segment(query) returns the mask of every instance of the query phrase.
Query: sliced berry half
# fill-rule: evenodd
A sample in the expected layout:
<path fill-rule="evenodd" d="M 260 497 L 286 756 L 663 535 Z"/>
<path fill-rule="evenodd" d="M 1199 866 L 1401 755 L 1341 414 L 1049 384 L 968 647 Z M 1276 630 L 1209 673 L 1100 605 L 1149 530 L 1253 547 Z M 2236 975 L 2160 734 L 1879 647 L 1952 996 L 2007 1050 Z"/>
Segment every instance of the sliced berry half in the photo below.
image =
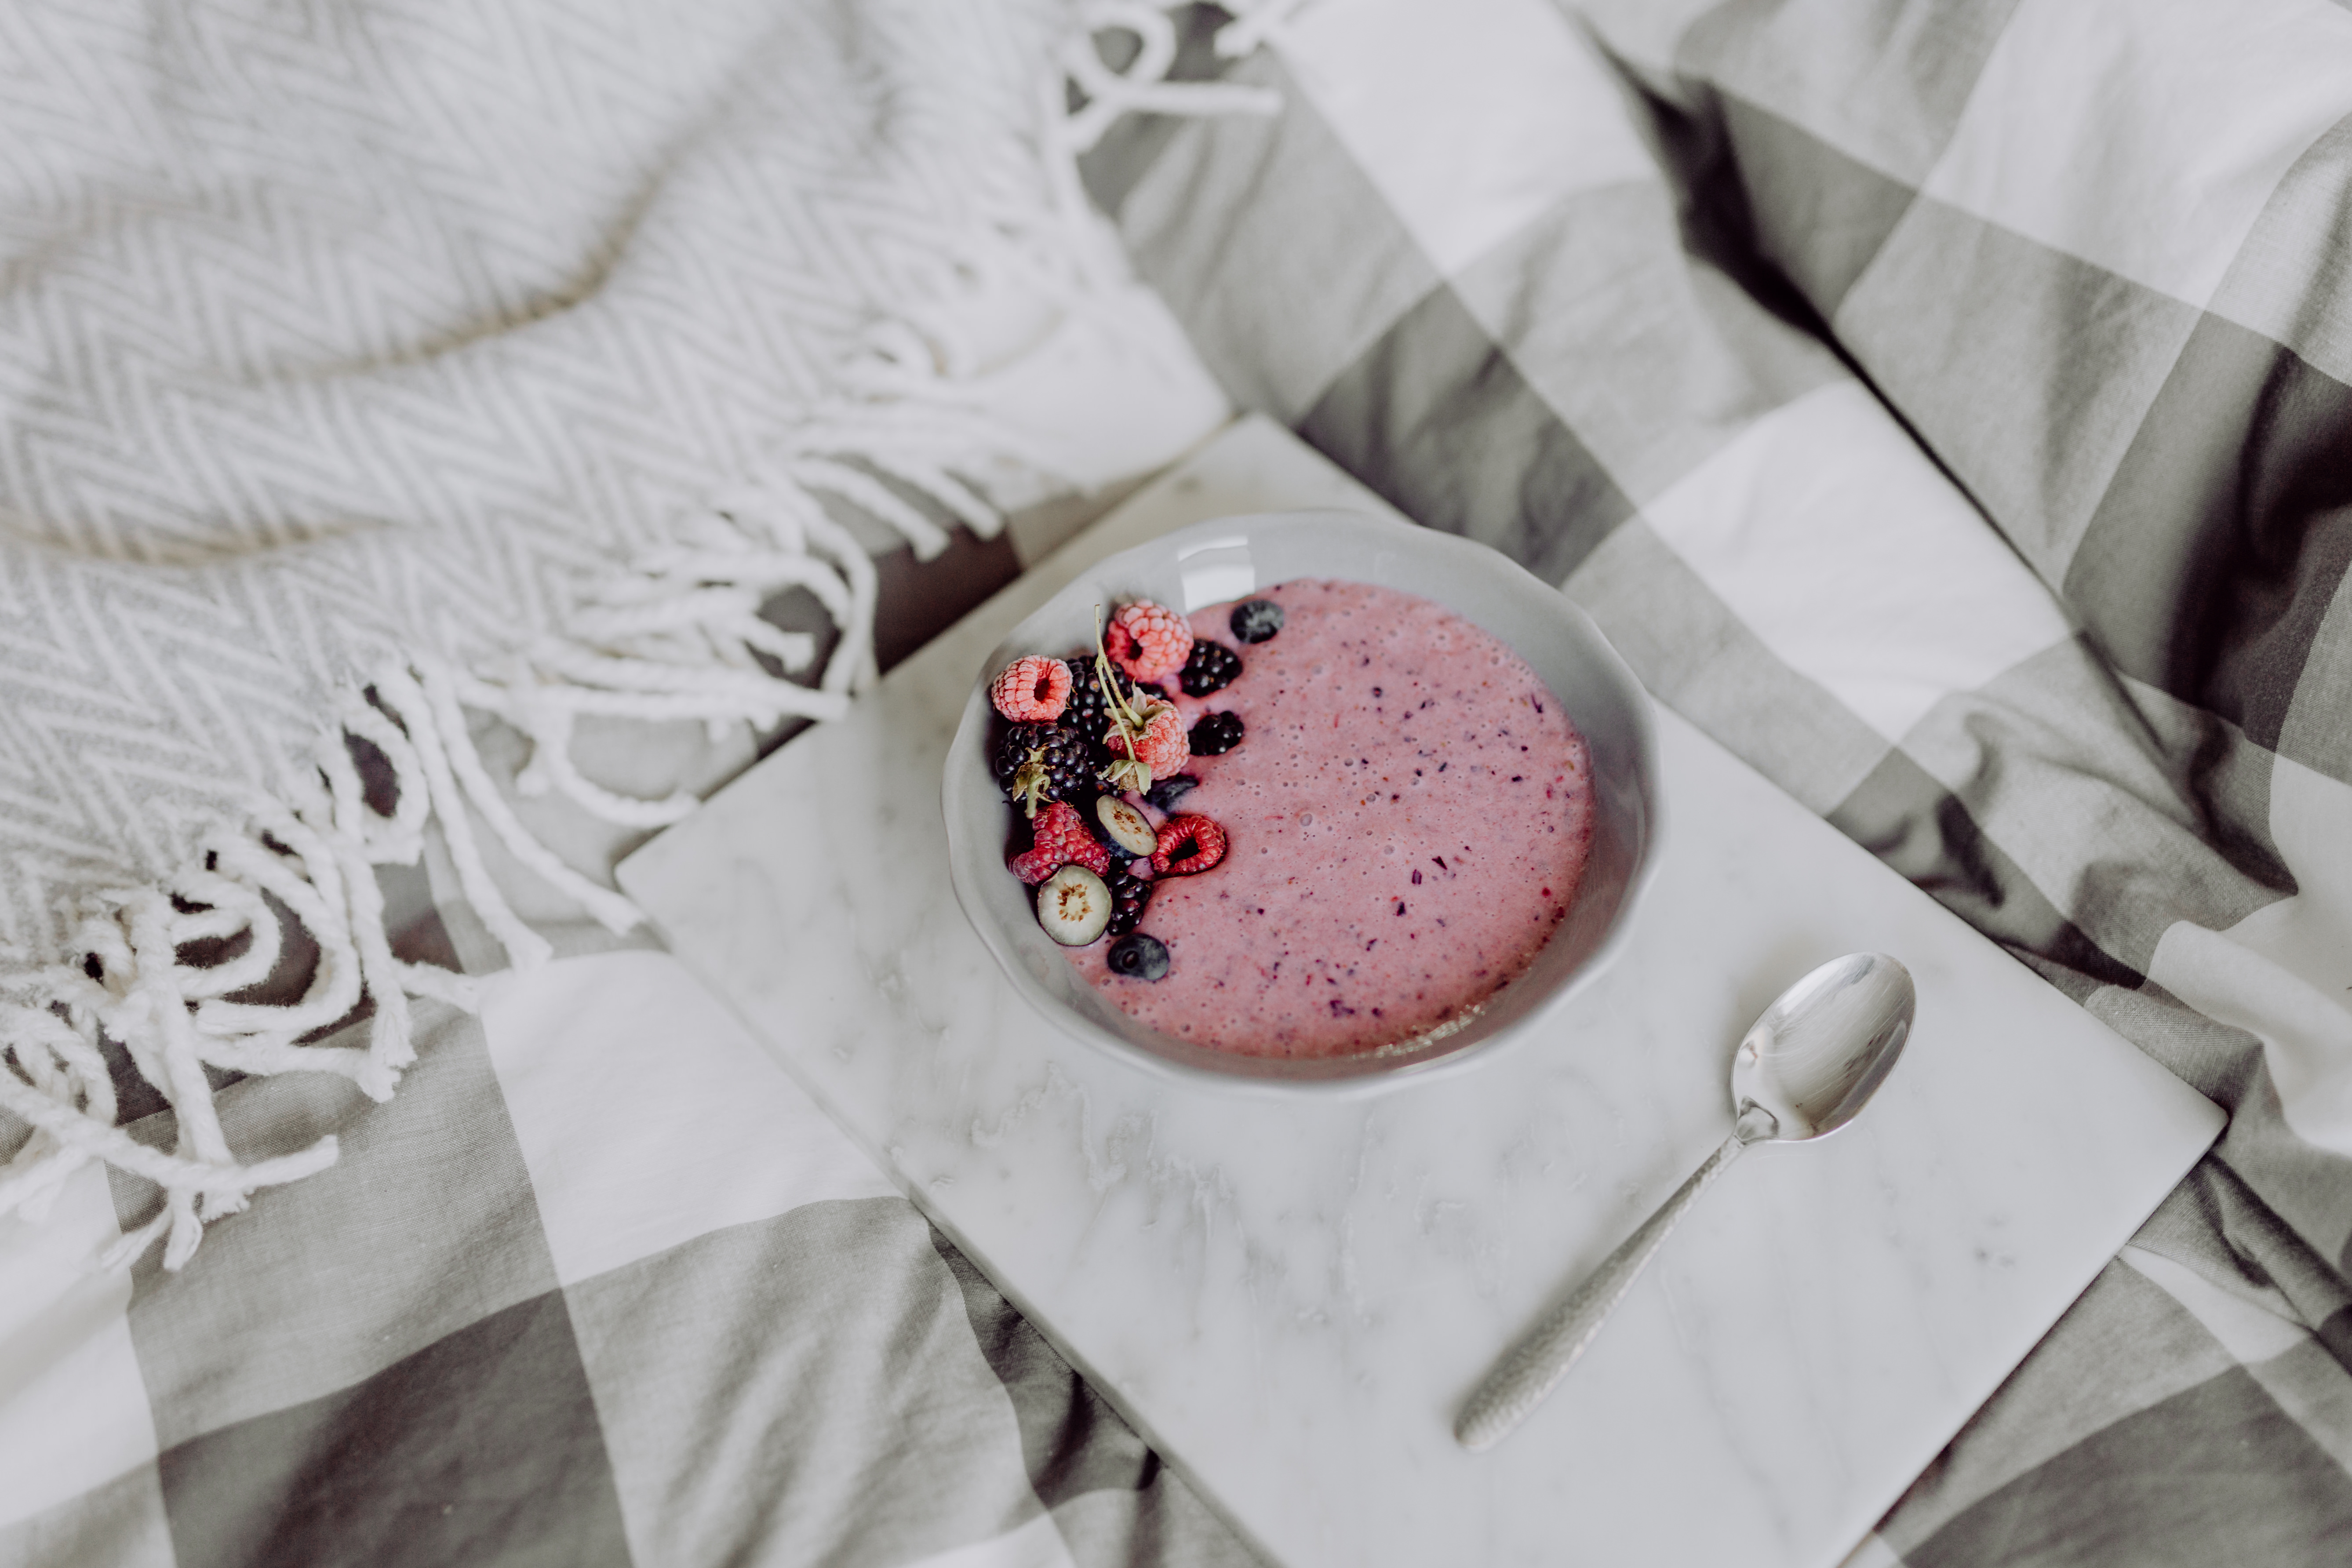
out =
<path fill-rule="evenodd" d="M 1149 856 L 1157 848 L 1155 829 L 1140 811 L 1134 806 L 1111 795 L 1099 796 L 1096 804 L 1097 816 L 1117 847 L 1134 856 Z"/>
<path fill-rule="evenodd" d="M 1282 629 L 1286 616 L 1281 606 L 1273 601 L 1261 598 L 1248 601 L 1236 606 L 1229 617 L 1229 624 L 1236 638 L 1244 644 L 1255 644 L 1268 640 Z"/>
<path fill-rule="evenodd" d="M 1109 879 L 1125 872 L 1137 856 L 1120 844 L 1098 812 L 1099 796 L 1080 807 L 1079 812 L 1088 833 L 1102 848 L 1108 861 L 1108 868 L 1100 872 Z"/>
<path fill-rule="evenodd" d="M 1108 886 L 1098 875 L 1082 866 L 1070 863 L 1054 873 L 1039 889 L 1035 906 L 1040 925 L 1056 942 L 1066 946 L 1084 946 L 1103 935 L 1115 907 Z"/>
<path fill-rule="evenodd" d="M 1147 933 L 1134 932 L 1123 937 L 1112 945 L 1107 954 L 1108 964 L 1113 973 L 1153 983 L 1163 978 L 1170 970 L 1170 956 L 1165 944 Z"/>

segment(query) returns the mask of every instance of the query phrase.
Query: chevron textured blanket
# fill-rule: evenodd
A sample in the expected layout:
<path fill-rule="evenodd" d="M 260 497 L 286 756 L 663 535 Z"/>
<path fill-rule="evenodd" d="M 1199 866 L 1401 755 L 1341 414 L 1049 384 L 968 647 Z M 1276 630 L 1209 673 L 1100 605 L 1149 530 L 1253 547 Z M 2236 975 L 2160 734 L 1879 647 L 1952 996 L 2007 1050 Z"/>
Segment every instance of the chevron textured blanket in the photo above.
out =
<path fill-rule="evenodd" d="M 1223 407 L 1073 195 L 1055 51 L 1071 21 L 1056 6 L 720 4 L 681 14 L 628 0 L 562 7 L 433 3 L 24 4 L 0 11 L 0 1112 L 13 1116 L 0 1209 L 36 1213 L 93 1157 L 160 1184 L 163 1205 L 122 1246 L 185 1262 L 207 1221 L 334 1158 L 332 1139 L 248 1161 L 224 1138 L 211 1093 L 226 1074 L 328 1072 L 384 1099 L 411 1058 L 410 997 L 466 1002 L 468 986 L 387 946 L 378 868 L 416 863 L 431 834 L 509 957 L 546 957 L 490 868 L 503 863 L 625 931 L 636 911 L 543 846 L 484 769 L 470 727 L 494 715 L 530 740 L 518 786 L 640 829 L 677 818 L 693 795 L 633 796 L 593 784 L 572 761 L 579 725 L 686 720 L 723 730 L 834 715 L 871 669 L 876 547 L 937 554 L 957 525 L 992 536 L 998 506 L 1165 459 Z M 146 1148 L 121 1132 L 109 1058 L 178 1112 L 172 1148 Z M 790 589 L 838 634 L 820 670 L 817 638 L 759 613 Z M 1089 367 L 1118 366 L 1124 395 L 1088 415 Z M 373 1021 L 356 1044 L 317 1037 L 360 1013 Z M 1114 81 L 1095 93 L 1096 127 L 1123 105 Z"/>

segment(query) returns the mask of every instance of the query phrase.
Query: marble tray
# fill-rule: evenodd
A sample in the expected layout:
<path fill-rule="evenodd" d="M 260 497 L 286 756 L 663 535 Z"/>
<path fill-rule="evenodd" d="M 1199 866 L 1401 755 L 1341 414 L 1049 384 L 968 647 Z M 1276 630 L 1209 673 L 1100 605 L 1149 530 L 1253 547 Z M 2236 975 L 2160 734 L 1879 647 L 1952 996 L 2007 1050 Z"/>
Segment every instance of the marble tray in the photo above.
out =
<path fill-rule="evenodd" d="M 2220 1113 L 1990 943 L 1671 713 L 1662 715 L 1666 851 L 1626 949 L 1538 1037 L 1460 1076 L 1367 1100 L 1271 1102 L 1150 1078 L 1061 1037 L 1014 997 L 949 896 L 939 802 L 941 759 L 976 659 L 1083 563 L 1181 523 L 1231 511 L 1375 501 L 1274 426 L 1245 422 L 1074 542 L 894 673 L 844 722 L 793 742 L 629 860 L 620 879 L 692 965 L 905 1189 L 1194 1484 L 1270 1555 L 1287 1564 L 1836 1563 L 2077 1294 L 2219 1131 Z M 1906 1057 L 1864 1119 L 1821 1144 L 1758 1150 L 1706 1196 L 1571 1377 L 1511 1440 L 1475 1458 L 1450 1438 L 1454 1412 L 1499 1350 L 1613 1246 L 1728 1130 L 1728 1053 L 1759 1007 L 1815 962 L 1862 947 L 1893 952 L 1914 969 L 1922 1003 Z"/>

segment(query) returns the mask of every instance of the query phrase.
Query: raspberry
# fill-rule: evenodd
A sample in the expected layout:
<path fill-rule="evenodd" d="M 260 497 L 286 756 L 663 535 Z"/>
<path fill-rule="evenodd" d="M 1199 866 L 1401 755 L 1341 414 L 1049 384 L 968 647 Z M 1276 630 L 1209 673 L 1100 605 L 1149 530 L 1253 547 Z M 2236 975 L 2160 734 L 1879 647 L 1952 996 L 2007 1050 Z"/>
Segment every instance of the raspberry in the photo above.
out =
<path fill-rule="evenodd" d="M 1072 677 L 1071 697 L 1062 722 L 1080 732 L 1091 745 L 1100 748 L 1110 726 L 1109 710 L 1111 698 L 1137 706 L 1146 698 L 1159 699 L 1165 696 L 1157 687 L 1134 683 L 1113 672 L 1116 693 L 1107 693 L 1098 681 L 1097 664 L 1093 657 L 1081 657 L 1067 661 Z"/>
<path fill-rule="evenodd" d="M 1059 659 L 1033 656 L 1019 659 L 999 675 L 991 689 L 991 700 L 1000 713 L 1015 722 L 1053 721 L 1061 716 L 1071 694 L 1072 679 L 1068 666 Z"/>
<path fill-rule="evenodd" d="M 1042 883 L 1064 866 L 1076 863 L 1100 876 L 1109 870 L 1108 854 L 1088 831 L 1076 808 L 1065 802 L 1055 802 L 1047 806 L 1034 822 L 1034 847 L 1009 861 L 1010 869 L 1026 885 Z"/>
<path fill-rule="evenodd" d="M 1106 630 L 1105 650 L 1115 664 L 1137 681 L 1156 681 L 1181 670 L 1190 654 L 1194 641 L 1190 626 L 1171 609 L 1148 601 L 1138 601 L 1118 607 Z"/>
<path fill-rule="evenodd" d="M 1158 829 L 1157 847 L 1150 859 L 1155 872 L 1161 875 L 1188 875 L 1207 870 L 1220 862 L 1226 853 L 1227 838 L 1222 827 L 1207 816 L 1188 814 L 1171 817 Z"/>
<path fill-rule="evenodd" d="M 1189 741 L 1181 719 L 1173 708 L 1161 706 L 1152 714 L 1142 734 L 1134 758 L 1156 779 L 1180 772 L 1190 758 Z M 1126 737 L 1115 728 L 1107 739 L 1108 749 L 1116 756 L 1129 755 Z"/>

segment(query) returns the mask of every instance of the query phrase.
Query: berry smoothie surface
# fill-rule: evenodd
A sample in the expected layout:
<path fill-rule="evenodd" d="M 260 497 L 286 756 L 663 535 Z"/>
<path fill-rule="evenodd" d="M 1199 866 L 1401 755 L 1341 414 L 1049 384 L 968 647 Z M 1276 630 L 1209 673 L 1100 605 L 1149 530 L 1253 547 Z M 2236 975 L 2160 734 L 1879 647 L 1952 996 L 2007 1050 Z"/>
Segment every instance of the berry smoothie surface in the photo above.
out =
<path fill-rule="evenodd" d="M 1147 1024 L 1203 1046 L 1254 1056 L 1318 1057 L 1362 1053 L 1457 1024 L 1528 967 L 1570 907 L 1591 845 L 1592 806 L 1585 743 L 1538 676 L 1502 642 L 1430 600 L 1349 581 L 1297 581 L 1268 590 L 1286 619 L 1270 641 L 1237 646 L 1223 604 L 1187 617 L 1197 637 L 1237 647 L 1245 668 L 1234 683 L 1204 699 L 1175 698 L 1188 728 L 1206 713 L 1234 711 L 1246 726 L 1244 742 L 1223 755 L 1193 758 L 1185 769 L 1201 782 L 1176 808 L 1213 817 L 1228 834 L 1227 857 L 1210 871 L 1158 881 L 1139 928 L 1167 944 L 1171 969 L 1158 983 L 1112 975 L 1102 945 L 1068 950 L 1073 963 L 1121 1008 Z"/>

